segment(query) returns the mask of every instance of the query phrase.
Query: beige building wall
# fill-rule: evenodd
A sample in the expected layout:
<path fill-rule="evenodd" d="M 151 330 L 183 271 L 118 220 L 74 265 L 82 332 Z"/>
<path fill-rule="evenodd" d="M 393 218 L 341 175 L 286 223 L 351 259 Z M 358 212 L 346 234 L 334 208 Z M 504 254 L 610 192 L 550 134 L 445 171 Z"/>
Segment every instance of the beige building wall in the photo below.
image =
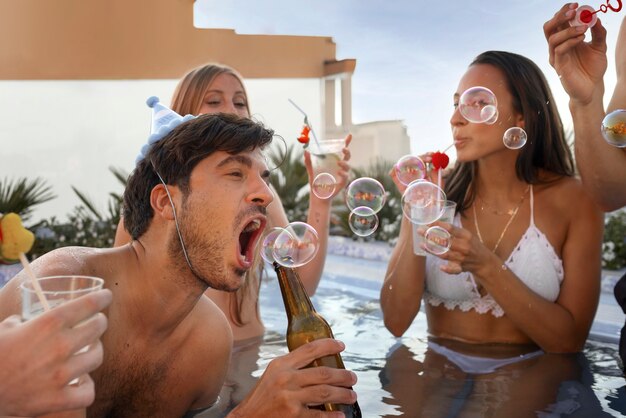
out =
<path fill-rule="evenodd" d="M 393 120 L 389 121 L 378 121 L 360 124 L 352 125 L 351 131 L 358 140 L 358 146 L 351 149 L 354 160 L 358 162 L 358 166 L 362 167 L 375 162 L 380 159 L 394 163 L 401 157 L 410 153 L 410 139 L 407 133 L 406 127 L 400 120 Z"/>
<path fill-rule="evenodd" d="M 232 30 L 222 29 L 198 29 L 193 26 L 193 0 L 0 0 L 0 79 L 24 80 L 31 79 L 175 79 L 189 69 L 209 61 L 216 61 L 236 67 L 245 78 L 318 78 L 350 68 L 354 69 L 355 60 L 336 61 L 336 46 L 331 37 L 239 35 Z"/>

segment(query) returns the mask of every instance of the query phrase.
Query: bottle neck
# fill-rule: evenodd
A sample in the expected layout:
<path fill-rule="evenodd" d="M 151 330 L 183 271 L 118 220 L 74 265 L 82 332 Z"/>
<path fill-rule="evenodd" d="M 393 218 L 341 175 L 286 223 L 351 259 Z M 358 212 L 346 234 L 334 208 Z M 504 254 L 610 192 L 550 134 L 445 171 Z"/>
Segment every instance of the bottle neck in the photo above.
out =
<path fill-rule="evenodd" d="M 294 316 L 308 314 L 315 311 L 312 303 L 302 284 L 298 275 L 295 270 L 282 266 L 275 262 L 274 261 L 274 266 L 278 279 L 284 304 L 288 315 Z"/>

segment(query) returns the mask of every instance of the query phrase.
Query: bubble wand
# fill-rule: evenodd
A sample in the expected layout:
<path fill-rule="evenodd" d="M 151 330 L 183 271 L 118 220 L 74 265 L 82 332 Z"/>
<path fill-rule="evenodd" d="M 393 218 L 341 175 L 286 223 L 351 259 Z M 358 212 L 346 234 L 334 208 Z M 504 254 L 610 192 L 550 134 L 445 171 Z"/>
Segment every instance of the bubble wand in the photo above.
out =
<path fill-rule="evenodd" d="M 617 0 L 617 6 L 614 6 L 611 4 L 611 0 L 607 0 L 606 4 L 602 4 L 596 11 L 593 6 L 586 5 L 582 5 L 576 9 L 576 14 L 573 21 L 570 22 L 570 25 L 575 26 L 584 25 L 588 25 L 588 27 L 593 27 L 597 20 L 597 12 L 606 13 L 609 9 L 615 12 L 619 12 L 622 8 L 622 0 Z"/>
<path fill-rule="evenodd" d="M 595 11 L 591 14 L 595 14 L 599 12 L 606 13 L 609 9 L 615 12 L 619 12 L 621 10 L 622 6 L 622 2 L 621 0 L 617 0 L 617 6 L 615 6 L 611 5 L 611 0 L 607 0 L 605 4 L 601 5 L 598 10 Z"/>

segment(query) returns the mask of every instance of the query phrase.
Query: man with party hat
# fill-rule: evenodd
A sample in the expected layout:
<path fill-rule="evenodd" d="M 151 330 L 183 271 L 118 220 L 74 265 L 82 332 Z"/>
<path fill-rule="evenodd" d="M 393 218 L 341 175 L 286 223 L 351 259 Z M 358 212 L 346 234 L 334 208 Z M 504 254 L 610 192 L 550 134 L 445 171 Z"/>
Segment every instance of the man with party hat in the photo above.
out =
<path fill-rule="evenodd" d="M 272 141 L 273 132 L 248 119 L 222 114 L 181 117 L 152 99 L 147 102 L 152 107 L 155 119 L 149 143 L 142 151 L 124 193 L 124 224 L 133 239 L 128 245 L 109 249 L 62 248 L 42 256 L 32 264 L 37 275 L 66 274 L 86 274 L 102 277 L 114 300 L 108 310 L 109 329 L 103 338 L 104 363 L 92 376 L 96 387 L 96 400 L 88 410 L 89 417 L 178 417 L 211 407 L 216 402 L 227 372 L 232 342 L 230 326 L 220 309 L 202 293 L 209 287 L 229 291 L 239 288 L 253 263 L 254 248 L 266 224 L 266 206 L 274 199 L 268 185 L 269 173 L 262 150 Z M 339 353 L 345 345 L 333 339 L 315 341 L 271 362 L 251 393 L 229 416 L 233 417 L 302 416 L 310 404 L 355 402 L 356 396 L 350 388 L 357 379 L 351 371 L 332 369 L 314 371 L 304 368 L 316 358 Z M 19 275 L 0 292 L 0 319 L 19 308 L 19 299 L 14 296 Z"/>

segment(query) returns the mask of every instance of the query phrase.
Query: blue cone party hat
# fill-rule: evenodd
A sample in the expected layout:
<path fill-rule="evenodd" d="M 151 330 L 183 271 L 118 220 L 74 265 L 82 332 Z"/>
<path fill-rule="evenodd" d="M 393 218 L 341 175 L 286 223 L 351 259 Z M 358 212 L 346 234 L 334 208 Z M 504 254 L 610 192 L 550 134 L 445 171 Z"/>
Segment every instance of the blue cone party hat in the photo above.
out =
<path fill-rule="evenodd" d="M 195 116 L 191 115 L 182 116 L 172 110 L 160 102 L 158 97 L 152 96 L 145 101 L 149 107 L 152 108 L 152 114 L 151 133 L 146 144 L 142 148 L 139 155 L 137 156 L 136 163 L 138 163 L 145 158 L 152 144 L 156 143 L 168 134 L 176 127 L 182 123 L 195 118 Z"/>

